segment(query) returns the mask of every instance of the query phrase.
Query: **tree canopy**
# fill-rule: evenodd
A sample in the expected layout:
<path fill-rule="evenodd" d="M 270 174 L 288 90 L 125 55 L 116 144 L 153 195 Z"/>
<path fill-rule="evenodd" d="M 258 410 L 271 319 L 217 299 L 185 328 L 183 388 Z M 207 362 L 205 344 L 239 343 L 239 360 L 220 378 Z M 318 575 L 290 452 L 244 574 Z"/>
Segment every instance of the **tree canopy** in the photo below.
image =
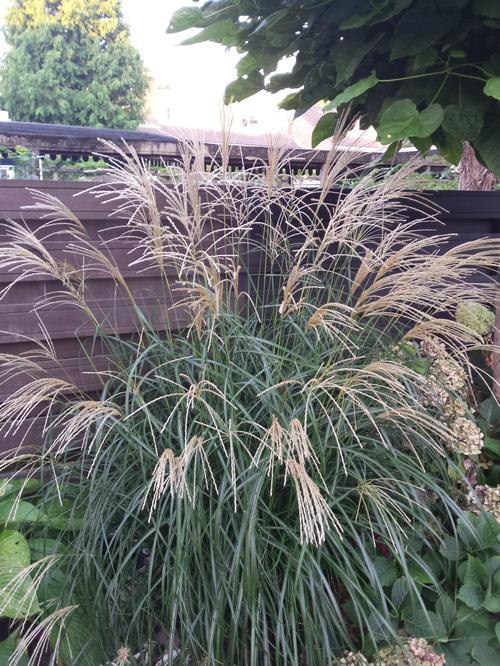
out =
<path fill-rule="evenodd" d="M 84 125 L 100 127 L 135 128 L 144 118 L 144 103 L 148 80 L 140 55 L 130 42 L 128 29 L 122 18 L 120 0 L 15 0 L 8 9 L 4 31 L 10 48 L 2 64 L 0 75 L 0 104 L 13 120 Z"/>
<path fill-rule="evenodd" d="M 403 140 L 409 140 L 423 153 L 435 144 L 451 163 L 459 163 L 464 141 L 471 142 L 480 161 L 500 176 L 500 0 L 213 0 L 202 5 L 182 8 L 173 15 L 168 32 L 178 32 L 195 27 L 202 29 L 183 43 L 189 44 L 208 40 L 235 47 L 242 55 L 237 67 L 238 78 L 226 87 L 226 100 L 239 101 L 263 89 L 273 92 L 289 89 L 293 91 L 282 101 L 281 108 L 294 109 L 298 116 L 318 102 L 326 101 L 325 112 L 314 133 L 315 144 L 332 134 L 336 118 L 335 110 L 347 110 L 352 117 L 360 115 L 362 127 L 375 126 L 380 141 L 395 152 Z M 278 63 L 289 57 L 296 58 L 290 73 L 277 73 Z"/>

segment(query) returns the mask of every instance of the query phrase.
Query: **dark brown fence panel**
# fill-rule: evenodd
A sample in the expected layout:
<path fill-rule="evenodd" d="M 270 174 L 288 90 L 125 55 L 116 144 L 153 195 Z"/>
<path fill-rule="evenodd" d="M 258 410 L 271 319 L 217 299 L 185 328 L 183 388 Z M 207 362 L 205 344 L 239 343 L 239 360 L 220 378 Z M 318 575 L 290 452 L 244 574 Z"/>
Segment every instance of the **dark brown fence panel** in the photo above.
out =
<path fill-rule="evenodd" d="M 34 341 L 44 341 L 45 334 L 40 322 L 48 331 L 57 354 L 58 363 L 48 360 L 42 364 L 52 376 L 67 380 L 86 392 L 97 393 L 102 385 L 101 373 L 110 367 L 110 360 L 102 341 L 94 339 L 95 327 L 78 307 L 65 301 L 36 311 L 36 304 L 57 285 L 45 276 L 41 275 L 15 284 L 0 303 L 0 354 L 18 354 L 34 347 Z M 23 220 L 34 231 L 44 222 L 42 210 L 25 208 L 33 204 L 33 195 L 28 188 L 39 190 L 57 197 L 71 209 L 85 226 L 96 247 L 109 252 L 125 277 L 140 309 L 147 313 L 158 329 L 185 326 L 189 318 L 182 307 L 169 307 L 174 305 L 172 293 L 164 306 L 164 285 L 157 268 L 142 272 L 129 266 L 137 249 L 132 239 L 116 239 L 118 220 L 111 216 L 114 204 L 107 204 L 84 191 L 92 184 L 79 182 L 0 181 L 0 221 Z M 444 210 L 437 221 L 430 221 L 426 227 L 429 234 L 456 233 L 451 243 L 468 241 L 487 236 L 498 236 L 500 232 L 500 193 L 439 192 L 428 196 Z M 119 290 L 106 272 L 94 269 L 86 274 L 86 299 L 106 331 L 114 331 L 122 336 L 132 335 L 137 329 L 135 315 L 129 299 Z M 27 420 L 17 433 L 4 437 L 0 433 L 0 453 L 23 443 L 27 448 L 40 444 L 43 418 Z M 57 258 L 67 260 L 78 271 L 85 267 L 77 252 L 67 254 L 67 240 L 62 237 L 50 239 L 47 245 Z M 0 402 L 22 386 L 27 377 L 20 375 L 7 383 L 0 383 Z M 13 284 L 18 274 L 4 270 L 0 272 L 0 290 Z M 0 245 L 6 242 L 5 230 L 0 228 Z M 174 284 L 174 272 L 167 269 L 167 274 Z M 102 238 L 115 238 L 111 242 L 103 244 Z"/>

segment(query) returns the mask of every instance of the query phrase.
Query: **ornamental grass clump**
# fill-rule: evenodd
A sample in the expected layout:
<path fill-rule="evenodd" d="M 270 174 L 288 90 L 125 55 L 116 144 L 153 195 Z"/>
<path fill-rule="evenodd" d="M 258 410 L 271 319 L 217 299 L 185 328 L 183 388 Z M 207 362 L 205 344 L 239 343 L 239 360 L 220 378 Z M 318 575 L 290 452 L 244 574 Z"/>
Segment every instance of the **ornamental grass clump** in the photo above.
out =
<path fill-rule="evenodd" d="M 429 381 L 419 343 L 447 349 L 439 370 L 461 378 L 448 389 L 451 398 L 466 390 L 471 371 L 466 351 L 485 345 L 477 331 L 452 319 L 465 288 L 471 300 L 492 300 L 496 287 L 490 274 L 500 259 L 499 241 L 487 238 L 448 248 L 448 235 L 433 236 L 420 231 L 436 213 L 425 201 L 404 194 L 413 164 L 388 177 L 366 176 L 351 190 L 328 191 L 345 178 L 345 157 L 340 169 L 333 150 L 328 159 L 323 190 L 304 190 L 265 169 L 230 175 L 224 168 L 208 173 L 186 154 L 185 171 L 168 185 L 153 176 L 132 151 L 113 148 L 120 156 L 110 169 L 110 182 L 93 188 L 97 197 L 116 203 L 116 215 L 125 225 L 116 235 L 135 240 L 134 267 L 163 277 L 156 308 L 174 324 L 170 330 L 156 330 L 133 288 L 114 264 L 112 254 L 98 249 L 81 224 L 63 205 L 46 197 L 35 204 L 48 212 L 47 222 L 35 233 L 18 224 L 5 227 L 12 240 L 0 248 L 0 269 L 20 271 L 20 278 L 48 274 L 60 286 L 37 305 L 42 322 L 45 305 L 69 301 L 87 315 L 112 362 L 108 372 L 100 371 L 103 387 L 98 398 L 44 374 L 39 357 L 55 354 L 49 342 L 22 360 L 3 357 L 3 377 L 24 371 L 31 379 L 0 407 L 1 432 L 14 431 L 28 415 L 47 413 L 41 454 L 13 454 L 7 464 L 42 478 L 41 494 L 66 494 L 80 520 L 58 557 L 37 591 L 42 611 L 28 622 L 43 622 L 46 615 L 69 607 L 52 647 L 71 655 L 72 663 L 93 666 L 113 660 L 119 648 L 151 665 L 166 654 L 169 663 L 326 665 L 349 649 L 375 655 L 379 641 L 398 641 L 396 603 L 384 592 L 384 562 L 393 560 L 408 579 L 408 599 L 415 609 L 424 610 L 423 588 L 410 575 L 420 565 L 427 571 L 427 586 L 439 592 L 439 580 L 421 559 L 421 546 L 436 550 L 445 532 L 452 531 L 461 510 L 449 494 L 449 453 L 457 434 L 426 397 Z M 105 331 L 101 316 L 86 303 L 85 274 L 97 268 L 115 282 L 117 293 L 127 296 L 138 327 L 135 337 Z M 43 243 L 63 230 L 72 234 L 67 263 L 52 258 Z"/>

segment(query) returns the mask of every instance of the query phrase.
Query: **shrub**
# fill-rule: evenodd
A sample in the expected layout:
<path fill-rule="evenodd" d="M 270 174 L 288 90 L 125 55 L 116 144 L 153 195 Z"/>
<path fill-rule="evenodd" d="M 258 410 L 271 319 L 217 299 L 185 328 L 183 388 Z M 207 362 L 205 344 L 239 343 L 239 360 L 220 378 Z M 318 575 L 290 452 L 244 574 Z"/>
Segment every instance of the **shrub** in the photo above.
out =
<path fill-rule="evenodd" d="M 112 170 L 113 182 L 96 189 L 100 196 L 112 198 L 142 254 L 138 268 L 153 268 L 164 277 L 164 294 L 157 307 L 189 321 L 183 330 L 155 331 L 135 294 L 106 253 L 102 255 L 67 208 L 45 197 L 37 204 L 52 209 L 52 217 L 34 234 L 18 223 L 6 227 L 12 241 L 0 249 L 0 267 L 19 270 L 23 278 L 43 274 L 59 282 L 60 288 L 40 305 L 68 299 L 85 312 L 114 360 L 114 371 L 104 374 L 101 397 L 84 396 L 75 385 L 45 375 L 38 364 L 41 353 L 52 354 L 50 344 L 29 357 L 3 358 L 5 373 L 26 372 L 31 380 L 0 407 L 3 430 L 14 429 L 29 413 L 49 408 L 42 454 L 10 457 L 30 476 L 43 471 L 42 497 L 56 485 L 77 487 L 73 509 L 83 515 L 80 528 L 39 586 L 41 633 L 46 615 L 61 612 L 58 632 L 50 629 L 53 646 L 65 650 L 64 663 L 96 665 L 120 651 L 148 664 L 166 653 L 170 663 L 325 665 L 348 649 L 374 654 L 380 641 L 398 641 L 397 602 L 385 589 L 396 570 L 407 578 L 413 611 L 425 613 L 425 593 L 414 572 L 426 572 L 425 590 L 445 594 L 423 555 L 438 547 L 447 533 L 454 530 L 462 511 L 450 495 L 449 469 L 459 469 L 449 455 L 457 435 L 424 396 L 429 384 L 417 343 L 436 336 L 447 347 L 450 361 L 471 376 L 466 351 L 484 343 L 476 331 L 452 320 L 466 284 L 469 299 L 490 300 L 496 287 L 488 272 L 499 264 L 499 242 L 487 239 L 447 248 L 448 236 L 428 236 L 418 231 L 434 212 L 422 199 L 404 200 L 410 166 L 374 184 L 371 175 L 332 199 L 327 192 L 344 175 L 349 155 L 331 153 L 321 191 L 313 192 L 276 186 L 284 157 L 277 152 L 272 167 L 231 180 L 223 168 L 207 177 L 198 159 L 185 159 L 186 173 L 168 186 L 155 179 L 136 157 L 123 154 Z M 104 333 L 102 315 L 87 306 L 83 274 L 96 265 L 115 281 L 117 292 L 128 295 L 138 323 L 136 338 Z M 43 243 L 62 228 L 75 238 L 68 250 L 84 263 L 77 269 L 50 256 Z"/>

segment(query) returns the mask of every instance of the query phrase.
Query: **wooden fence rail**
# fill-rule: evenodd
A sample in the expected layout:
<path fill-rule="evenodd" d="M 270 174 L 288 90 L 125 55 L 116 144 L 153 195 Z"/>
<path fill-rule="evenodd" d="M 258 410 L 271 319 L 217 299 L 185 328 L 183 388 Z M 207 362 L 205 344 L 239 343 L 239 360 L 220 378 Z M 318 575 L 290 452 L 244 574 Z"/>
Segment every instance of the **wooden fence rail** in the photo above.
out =
<path fill-rule="evenodd" d="M 17 354 L 33 348 L 33 340 L 43 340 L 45 335 L 41 322 L 50 336 L 59 360 L 57 364 L 50 360 L 44 362 L 52 376 L 66 379 L 88 393 L 99 391 L 102 382 L 97 371 L 109 368 L 109 361 L 103 345 L 93 338 L 94 329 L 82 311 L 70 304 L 60 303 L 44 308 L 38 313 L 33 309 L 37 302 L 56 287 L 56 283 L 41 275 L 15 283 L 0 302 L 0 354 Z M 84 225 L 90 236 L 98 246 L 102 238 L 116 238 L 117 219 L 110 217 L 114 205 L 104 203 L 85 191 L 91 184 L 83 182 L 45 182 L 10 180 L 0 182 L 0 221 L 23 220 L 34 231 L 44 222 L 43 211 L 25 208 L 33 203 L 33 196 L 28 188 L 41 190 L 58 198 L 74 212 Z M 453 243 L 469 241 L 484 236 L 498 236 L 500 232 L 500 193 L 439 192 L 429 196 L 433 201 L 447 211 L 442 213 L 441 220 L 429 223 L 426 233 L 456 233 Z M 129 266 L 137 249 L 131 241 L 121 239 L 107 245 L 141 307 L 160 329 L 174 325 L 181 326 L 187 322 L 186 313 L 179 307 L 167 314 L 157 306 L 162 277 L 152 269 L 144 273 Z M 96 272 L 86 277 L 86 299 L 107 328 L 125 336 L 133 333 L 137 328 L 129 302 L 117 292 L 116 286 L 107 274 Z M 0 438 L 0 452 L 9 450 L 23 441 L 26 446 L 36 446 L 40 442 L 43 418 L 32 417 L 16 432 Z M 59 236 L 48 243 L 55 256 L 63 257 L 77 268 L 81 264 L 81 257 L 67 253 L 67 239 Z M 19 376 L 11 382 L 0 384 L 0 402 L 23 384 L 24 379 Z M 0 270 L 0 290 L 13 283 L 17 273 Z M 6 242 L 5 229 L 0 228 L 0 246 Z"/>

